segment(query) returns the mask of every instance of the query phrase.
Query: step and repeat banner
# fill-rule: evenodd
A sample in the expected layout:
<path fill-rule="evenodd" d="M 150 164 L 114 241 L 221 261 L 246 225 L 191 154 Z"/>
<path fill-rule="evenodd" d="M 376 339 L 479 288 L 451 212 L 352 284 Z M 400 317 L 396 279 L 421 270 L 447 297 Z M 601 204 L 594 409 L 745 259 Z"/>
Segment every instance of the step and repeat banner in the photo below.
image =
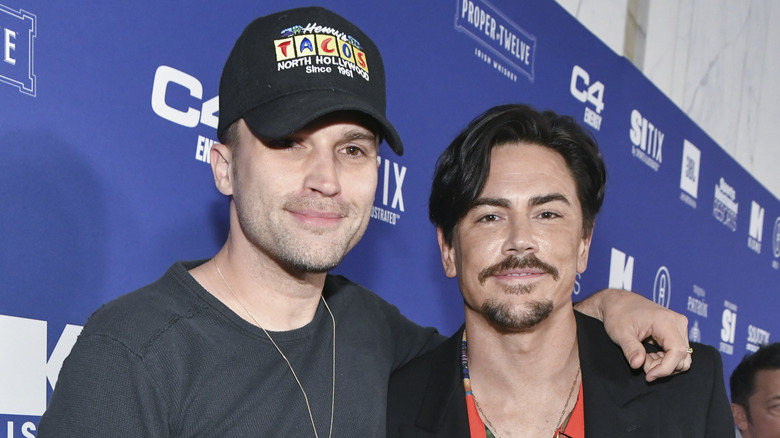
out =
<path fill-rule="evenodd" d="M 414 320 L 450 335 L 463 321 L 462 301 L 455 281 L 444 277 L 434 231 L 427 219 L 427 200 L 435 158 L 474 116 L 499 103 L 521 102 L 575 116 L 596 135 L 609 168 L 606 203 L 597 221 L 589 268 L 576 282 L 575 300 L 608 286 L 631 289 L 690 318 L 689 339 L 713 345 L 722 353 L 726 377 L 745 354 L 780 335 L 777 315 L 780 278 L 780 203 L 628 62 L 611 51 L 553 1 L 460 0 L 365 2 L 357 0 L 334 0 L 321 3 L 359 25 L 379 45 L 387 69 L 388 116 L 404 139 L 407 153 L 399 158 L 384 145 L 380 151 L 379 182 L 371 222 L 365 237 L 336 271 L 376 291 Z M 311 4 L 303 1 L 263 1 L 47 2 L 0 0 L 0 367 L 0 437 L 33 437 L 60 368 L 88 315 L 102 304 L 159 278 L 174 261 L 212 257 L 226 239 L 229 201 L 214 189 L 208 151 L 216 140 L 219 74 L 236 37 L 253 18 L 284 8 Z M 315 56 L 309 73 L 340 67 Z"/>

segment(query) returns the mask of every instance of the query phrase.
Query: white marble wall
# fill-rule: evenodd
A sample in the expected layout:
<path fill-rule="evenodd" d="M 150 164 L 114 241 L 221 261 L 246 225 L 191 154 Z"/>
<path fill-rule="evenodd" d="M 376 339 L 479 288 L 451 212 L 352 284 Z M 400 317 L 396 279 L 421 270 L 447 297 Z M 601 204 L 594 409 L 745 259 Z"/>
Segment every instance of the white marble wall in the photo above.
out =
<path fill-rule="evenodd" d="M 645 75 L 776 197 L 780 199 L 780 91 L 780 0 L 640 0 L 649 3 L 644 58 L 640 64 Z M 568 11 L 618 54 L 624 54 L 626 12 L 630 0 L 556 0 Z"/>

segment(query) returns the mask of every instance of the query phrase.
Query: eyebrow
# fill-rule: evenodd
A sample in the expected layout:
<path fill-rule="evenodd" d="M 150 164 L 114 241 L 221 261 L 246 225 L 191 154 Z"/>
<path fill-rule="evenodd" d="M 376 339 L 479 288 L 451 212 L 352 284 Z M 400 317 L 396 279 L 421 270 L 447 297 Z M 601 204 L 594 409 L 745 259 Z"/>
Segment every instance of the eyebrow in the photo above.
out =
<path fill-rule="evenodd" d="M 552 193 L 545 195 L 539 195 L 531 197 L 528 202 L 528 206 L 537 206 L 546 204 L 552 202 L 559 201 L 564 203 L 567 205 L 571 205 L 571 204 L 567 197 L 559 193 Z M 473 202 L 472 209 L 481 206 L 490 206 L 506 208 L 511 207 L 511 203 L 508 199 L 504 198 L 480 197 Z"/>
<path fill-rule="evenodd" d="M 543 205 L 552 202 L 559 201 L 564 203 L 567 205 L 571 205 L 571 204 L 567 197 L 560 193 L 551 193 L 551 194 L 535 196 L 529 200 L 529 205 L 534 206 Z"/>
<path fill-rule="evenodd" d="M 360 129 L 353 128 L 346 130 L 343 134 L 343 139 L 356 140 L 366 139 L 375 142 L 377 137 L 373 132 L 367 129 Z"/>
<path fill-rule="evenodd" d="M 509 208 L 511 205 L 510 201 L 504 198 L 495 198 L 481 197 L 476 199 L 473 204 L 471 208 L 475 208 L 481 206 L 491 206 L 498 207 Z"/>

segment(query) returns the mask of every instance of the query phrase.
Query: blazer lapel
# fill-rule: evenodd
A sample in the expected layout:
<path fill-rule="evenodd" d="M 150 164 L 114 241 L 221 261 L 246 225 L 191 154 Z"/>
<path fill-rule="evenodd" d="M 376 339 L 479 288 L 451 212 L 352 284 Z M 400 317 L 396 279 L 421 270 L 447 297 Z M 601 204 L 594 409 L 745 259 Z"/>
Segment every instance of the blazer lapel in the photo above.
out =
<path fill-rule="evenodd" d="M 627 364 L 621 349 L 611 341 L 598 321 L 575 312 L 577 319 L 578 340 L 583 382 L 586 436 L 624 436 L 628 434 L 644 437 L 652 426 L 644 423 L 641 404 L 646 395 L 655 390 L 645 382 L 643 370 L 631 370 Z M 636 403 L 641 405 L 626 409 L 627 405 Z"/>

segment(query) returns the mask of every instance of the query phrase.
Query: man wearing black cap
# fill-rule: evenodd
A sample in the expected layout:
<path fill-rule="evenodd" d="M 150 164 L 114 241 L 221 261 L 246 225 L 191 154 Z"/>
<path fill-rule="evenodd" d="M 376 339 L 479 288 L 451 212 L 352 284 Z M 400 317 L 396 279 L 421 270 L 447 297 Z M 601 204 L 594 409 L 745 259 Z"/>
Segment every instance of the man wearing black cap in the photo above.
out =
<path fill-rule="evenodd" d="M 327 274 L 360 239 L 369 221 L 377 180 L 378 146 L 384 139 L 397 154 L 404 152 L 400 138 L 385 116 L 384 66 L 376 46 L 363 32 L 343 18 L 321 8 L 301 8 L 258 18 L 245 29 L 227 60 L 220 82 L 219 143 L 211 149 L 211 163 L 217 188 L 230 198 L 230 231 L 225 245 L 211 260 L 175 263 L 159 281 L 108 303 L 92 315 L 63 367 L 49 406 L 40 423 L 38 436 L 263 436 L 367 437 L 384 435 L 386 387 L 390 372 L 441 341 L 435 331 L 417 326 L 376 295 L 342 277 Z M 675 338 L 677 326 L 667 325 L 669 345 L 685 342 Z M 670 362 L 686 369 L 689 360 L 681 355 Z M 660 311 L 647 319 L 648 330 L 659 315 Z"/>

